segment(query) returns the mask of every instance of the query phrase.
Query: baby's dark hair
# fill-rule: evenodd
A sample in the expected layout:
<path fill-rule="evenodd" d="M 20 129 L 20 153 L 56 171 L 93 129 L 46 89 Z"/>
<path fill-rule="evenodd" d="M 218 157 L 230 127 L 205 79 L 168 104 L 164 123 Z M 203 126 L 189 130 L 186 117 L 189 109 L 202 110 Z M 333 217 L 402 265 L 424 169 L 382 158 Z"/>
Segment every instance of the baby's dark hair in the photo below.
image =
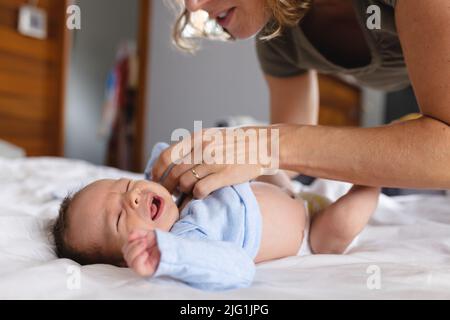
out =
<path fill-rule="evenodd" d="M 70 213 L 71 205 L 80 192 L 67 195 L 61 203 L 59 210 L 58 216 L 54 224 L 53 224 L 51 232 L 54 240 L 55 248 L 55 252 L 58 258 L 65 259 L 70 259 L 82 265 L 103 264 L 108 264 L 119 265 L 119 263 L 110 257 L 103 256 L 97 248 L 93 247 L 88 250 L 83 251 L 76 248 L 68 241 L 68 234 L 70 226 Z"/>

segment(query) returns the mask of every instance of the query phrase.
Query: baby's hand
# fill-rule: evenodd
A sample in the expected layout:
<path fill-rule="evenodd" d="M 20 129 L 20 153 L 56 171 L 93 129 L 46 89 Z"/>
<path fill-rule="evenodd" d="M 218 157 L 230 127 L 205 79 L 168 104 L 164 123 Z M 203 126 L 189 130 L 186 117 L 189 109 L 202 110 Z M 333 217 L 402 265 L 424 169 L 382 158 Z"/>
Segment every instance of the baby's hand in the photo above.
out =
<path fill-rule="evenodd" d="M 145 277 L 152 276 L 155 272 L 160 262 L 161 254 L 157 246 L 156 235 L 154 231 L 136 230 L 130 233 L 127 244 L 123 247 L 122 251 L 126 262 L 128 266 L 141 276 Z"/>

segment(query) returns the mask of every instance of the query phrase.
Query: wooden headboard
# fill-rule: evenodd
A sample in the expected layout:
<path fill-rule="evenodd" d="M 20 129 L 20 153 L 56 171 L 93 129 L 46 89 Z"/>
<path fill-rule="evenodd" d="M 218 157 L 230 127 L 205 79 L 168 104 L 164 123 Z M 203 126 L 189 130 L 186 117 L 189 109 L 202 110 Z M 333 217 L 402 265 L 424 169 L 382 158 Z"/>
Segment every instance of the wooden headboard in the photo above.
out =
<path fill-rule="evenodd" d="M 63 0 L 39 0 L 37 5 L 48 13 L 48 38 L 44 40 L 39 40 L 23 36 L 17 31 L 18 15 L 19 7 L 29 2 L 25 0 L 0 0 L 0 138 L 25 149 L 28 156 L 59 156 L 63 154 L 64 134 L 64 114 L 65 72 L 68 48 L 68 32 L 65 27 L 67 2 Z"/>

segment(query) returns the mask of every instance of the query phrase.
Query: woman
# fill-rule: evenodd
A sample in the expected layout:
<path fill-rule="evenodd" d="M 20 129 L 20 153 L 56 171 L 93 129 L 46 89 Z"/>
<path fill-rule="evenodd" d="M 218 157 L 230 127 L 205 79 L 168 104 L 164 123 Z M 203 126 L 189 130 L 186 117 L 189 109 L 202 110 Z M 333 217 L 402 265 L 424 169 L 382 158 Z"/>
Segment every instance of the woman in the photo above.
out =
<path fill-rule="evenodd" d="M 175 30 L 175 39 L 182 46 L 187 46 L 181 34 L 193 11 L 204 10 L 234 39 L 244 39 L 257 34 L 258 55 L 270 89 L 272 122 L 280 125 L 270 127 L 279 129 L 280 152 L 279 156 L 280 168 L 318 177 L 344 181 L 360 185 L 411 188 L 450 189 L 450 6 L 446 0 L 212 0 L 184 0 L 186 10 Z M 412 83 L 423 116 L 415 120 L 374 128 L 342 128 L 317 126 L 318 110 L 318 89 L 317 72 L 349 76 L 363 85 L 386 90 L 400 89 Z M 201 198 L 221 187 L 253 179 L 261 175 L 262 165 L 181 165 L 174 167 L 164 184 L 170 189 L 180 186 L 183 191 L 193 191 L 196 197 Z M 160 179 L 174 160 L 170 148 L 161 157 L 153 172 L 154 179 Z M 375 4 L 380 8 L 381 29 L 370 28 L 368 7 Z"/>

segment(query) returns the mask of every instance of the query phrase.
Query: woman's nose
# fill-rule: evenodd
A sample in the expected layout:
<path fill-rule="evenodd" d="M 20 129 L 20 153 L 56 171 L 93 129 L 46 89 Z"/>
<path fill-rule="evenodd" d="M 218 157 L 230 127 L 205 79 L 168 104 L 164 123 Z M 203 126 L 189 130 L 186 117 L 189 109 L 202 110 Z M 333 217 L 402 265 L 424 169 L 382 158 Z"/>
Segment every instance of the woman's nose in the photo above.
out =
<path fill-rule="evenodd" d="M 212 0 L 185 0 L 185 6 L 188 11 L 193 12 L 203 9 L 205 4 L 211 1 Z"/>

